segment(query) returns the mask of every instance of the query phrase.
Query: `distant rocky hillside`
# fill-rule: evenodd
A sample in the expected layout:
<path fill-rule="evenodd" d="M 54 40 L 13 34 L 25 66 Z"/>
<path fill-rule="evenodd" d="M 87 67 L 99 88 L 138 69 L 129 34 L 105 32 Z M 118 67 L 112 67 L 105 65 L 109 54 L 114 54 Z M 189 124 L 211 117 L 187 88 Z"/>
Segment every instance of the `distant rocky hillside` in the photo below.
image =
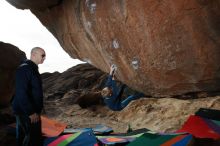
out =
<path fill-rule="evenodd" d="M 100 94 L 96 93 L 99 91 L 103 88 L 107 74 L 92 66 L 88 64 L 81 64 L 74 67 L 73 67 L 62 73 L 57 72 L 51 73 L 46 73 L 42 74 L 43 86 L 44 94 L 45 96 L 45 100 L 53 101 L 59 99 L 65 100 L 68 102 L 65 104 L 71 104 L 78 103 L 82 106 L 87 106 L 84 104 L 89 104 L 91 105 L 96 104 L 100 104 L 102 103 L 101 99 Z M 81 102 L 84 98 L 88 98 L 85 101 Z M 92 96 L 92 95 L 96 95 L 97 96 Z"/>

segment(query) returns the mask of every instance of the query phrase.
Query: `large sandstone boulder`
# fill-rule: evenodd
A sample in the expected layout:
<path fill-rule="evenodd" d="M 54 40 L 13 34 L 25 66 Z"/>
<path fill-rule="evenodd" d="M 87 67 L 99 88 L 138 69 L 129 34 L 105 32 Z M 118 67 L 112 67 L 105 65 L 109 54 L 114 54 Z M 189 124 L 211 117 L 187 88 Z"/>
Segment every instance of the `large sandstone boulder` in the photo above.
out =
<path fill-rule="evenodd" d="M 26 58 L 26 57 L 25 53 L 20 50 L 16 47 L 10 44 L 0 42 L 0 106 L 7 106 L 13 94 L 15 86 L 14 87 L 15 75 L 16 69 L 21 61 Z"/>
<path fill-rule="evenodd" d="M 215 91 L 220 89 L 220 23 L 220 0 L 192 0 L 188 1 L 182 0 L 175 1 L 171 0 L 161 1 L 137 0 L 120 0 L 116 1 L 108 0 L 63 0 L 60 4 L 43 10 L 35 9 L 27 5 L 31 10 L 56 38 L 67 53 L 74 58 L 77 58 L 87 62 L 108 73 L 110 64 L 115 63 L 118 69 L 117 74 L 118 79 L 133 88 L 153 96 L 173 96 L 191 92 L 208 91 Z M 33 0 L 22 0 L 28 2 L 36 2 Z M 19 0 L 11 0 L 9 1 L 19 2 Z"/>

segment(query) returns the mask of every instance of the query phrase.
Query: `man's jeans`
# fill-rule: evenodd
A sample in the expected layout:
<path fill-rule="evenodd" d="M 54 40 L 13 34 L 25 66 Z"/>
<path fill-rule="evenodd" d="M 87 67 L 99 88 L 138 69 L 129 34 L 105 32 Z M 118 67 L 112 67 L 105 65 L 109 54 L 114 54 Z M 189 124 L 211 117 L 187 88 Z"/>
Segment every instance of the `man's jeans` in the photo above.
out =
<path fill-rule="evenodd" d="M 36 123 L 31 123 L 31 121 L 29 117 L 25 115 L 16 115 L 16 136 L 17 146 L 41 146 L 43 145 L 42 138 L 41 125 L 41 121 L 40 121 Z"/>
<path fill-rule="evenodd" d="M 132 100 L 135 100 L 145 96 L 143 93 L 137 93 L 139 94 L 131 95 L 121 102 L 121 107 L 122 109 L 126 107 Z"/>

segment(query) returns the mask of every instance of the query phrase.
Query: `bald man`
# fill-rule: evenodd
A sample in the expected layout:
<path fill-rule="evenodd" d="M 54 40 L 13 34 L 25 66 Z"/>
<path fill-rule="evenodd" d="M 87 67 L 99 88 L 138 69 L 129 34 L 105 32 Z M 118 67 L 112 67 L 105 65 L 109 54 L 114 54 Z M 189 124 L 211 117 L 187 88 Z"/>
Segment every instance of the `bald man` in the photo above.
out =
<path fill-rule="evenodd" d="M 36 47 L 31 50 L 31 55 L 30 60 L 27 60 L 23 61 L 21 65 L 17 68 L 16 75 L 16 83 L 15 94 L 13 99 L 12 104 L 13 111 L 16 117 L 16 135 L 17 145 L 20 146 L 42 146 L 43 144 L 42 140 L 41 125 L 40 115 L 43 108 L 43 96 L 42 83 L 40 75 L 38 69 L 38 64 L 42 64 L 44 61 L 46 57 L 45 51 L 41 48 L 40 47 Z"/>

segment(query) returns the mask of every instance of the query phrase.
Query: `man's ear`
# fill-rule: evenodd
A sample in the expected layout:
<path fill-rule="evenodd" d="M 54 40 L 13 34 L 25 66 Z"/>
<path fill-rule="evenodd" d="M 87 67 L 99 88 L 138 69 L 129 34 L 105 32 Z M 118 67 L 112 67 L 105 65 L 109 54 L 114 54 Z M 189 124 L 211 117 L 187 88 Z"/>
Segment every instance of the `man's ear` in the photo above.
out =
<path fill-rule="evenodd" d="M 34 57 L 36 56 L 36 52 L 35 51 L 30 55 Z"/>

